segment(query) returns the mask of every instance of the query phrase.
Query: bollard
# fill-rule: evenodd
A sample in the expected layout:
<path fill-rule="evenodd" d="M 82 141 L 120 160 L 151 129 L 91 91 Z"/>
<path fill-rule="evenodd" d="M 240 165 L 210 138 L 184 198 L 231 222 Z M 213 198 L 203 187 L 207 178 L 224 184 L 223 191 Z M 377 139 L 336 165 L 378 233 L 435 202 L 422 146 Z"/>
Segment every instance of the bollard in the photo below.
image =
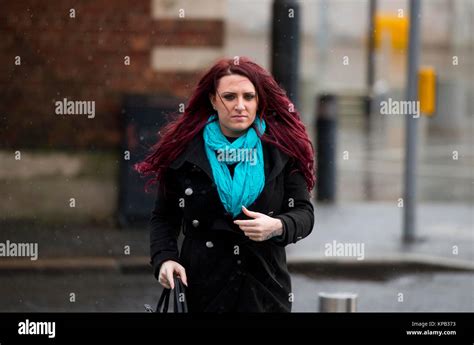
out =
<path fill-rule="evenodd" d="M 353 293 L 327 293 L 323 292 L 319 294 L 319 312 L 356 312 L 357 306 L 357 294 Z"/>
<path fill-rule="evenodd" d="M 317 173 L 316 183 L 317 201 L 334 202 L 336 198 L 336 167 L 337 115 L 338 111 L 337 98 L 335 95 L 325 94 L 318 97 L 318 108 L 316 126 L 316 149 Z"/>

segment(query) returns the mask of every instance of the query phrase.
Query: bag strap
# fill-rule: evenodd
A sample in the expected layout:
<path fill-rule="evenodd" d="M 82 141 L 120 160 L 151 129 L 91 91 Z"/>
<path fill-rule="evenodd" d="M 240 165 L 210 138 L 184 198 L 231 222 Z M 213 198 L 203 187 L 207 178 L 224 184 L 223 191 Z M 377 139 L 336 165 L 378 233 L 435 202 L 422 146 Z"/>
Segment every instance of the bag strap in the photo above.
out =
<path fill-rule="evenodd" d="M 185 292 L 185 288 L 183 283 L 182 282 L 178 277 L 174 277 L 175 288 L 174 289 L 174 296 L 173 300 L 174 306 L 174 312 L 177 313 L 187 313 L 188 311 Z M 183 302 L 180 298 L 184 298 Z"/>
<path fill-rule="evenodd" d="M 158 313 L 167 313 L 168 311 L 169 305 L 169 301 L 171 289 L 168 289 L 164 288 L 159 300 L 157 304 L 156 311 Z"/>

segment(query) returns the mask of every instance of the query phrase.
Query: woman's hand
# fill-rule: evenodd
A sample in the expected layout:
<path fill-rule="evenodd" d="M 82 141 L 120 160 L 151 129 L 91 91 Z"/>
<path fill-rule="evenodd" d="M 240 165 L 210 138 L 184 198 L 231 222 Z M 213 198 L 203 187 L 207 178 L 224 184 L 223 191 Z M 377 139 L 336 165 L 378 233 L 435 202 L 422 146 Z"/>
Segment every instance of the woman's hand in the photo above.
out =
<path fill-rule="evenodd" d="M 187 279 L 185 270 L 183 266 L 176 262 L 171 260 L 163 262 L 160 268 L 159 277 L 158 282 L 163 286 L 168 289 L 174 289 L 174 280 L 173 276 L 176 271 L 178 277 L 180 277 L 183 283 L 187 286 Z"/>
<path fill-rule="evenodd" d="M 264 241 L 269 239 L 275 236 L 280 236 L 283 232 L 283 225 L 280 219 L 270 217 L 262 213 L 250 211 L 243 206 L 242 207 L 244 214 L 254 219 L 248 220 L 234 220 L 234 223 L 238 225 L 244 232 L 246 236 L 255 241 Z"/>

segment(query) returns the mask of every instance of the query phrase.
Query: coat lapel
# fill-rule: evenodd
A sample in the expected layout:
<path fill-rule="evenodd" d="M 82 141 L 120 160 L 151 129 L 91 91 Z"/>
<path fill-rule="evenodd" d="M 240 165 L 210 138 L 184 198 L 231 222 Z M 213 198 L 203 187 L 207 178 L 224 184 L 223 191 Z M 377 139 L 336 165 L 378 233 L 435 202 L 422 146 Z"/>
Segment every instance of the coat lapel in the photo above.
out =
<path fill-rule="evenodd" d="M 204 148 L 204 142 L 201 131 L 191 140 L 187 147 L 184 151 L 170 166 L 171 169 L 178 169 L 187 161 L 199 167 L 208 175 L 210 179 L 214 182 L 212 171 L 212 169 L 206 155 Z"/>

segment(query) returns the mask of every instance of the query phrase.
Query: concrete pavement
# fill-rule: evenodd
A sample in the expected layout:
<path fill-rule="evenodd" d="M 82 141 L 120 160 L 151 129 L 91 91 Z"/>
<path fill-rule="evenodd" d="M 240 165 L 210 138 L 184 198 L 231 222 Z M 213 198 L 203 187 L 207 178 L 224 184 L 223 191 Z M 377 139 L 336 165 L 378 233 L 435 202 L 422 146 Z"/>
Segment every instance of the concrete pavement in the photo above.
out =
<path fill-rule="evenodd" d="M 418 220 L 417 225 L 417 239 L 414 243 L 407 245 L 402 242 L 403 208 L 399 208 L 396 202 L 390 203 L 356 203 L 336 205 L 315 205 L 315 228 L 309 237 L 295 245 L 289 246 L 287 250 L 289 263 L 345 264 L 350 266 L 371 265 L 410 265 L 429 266 L 433 268 L 444 268 L 474 270 L 474 209 L 473 205 L 440 203 L 420 204 L 417 209 Z M 363 253 L 358 255 L 357 251 L 363 249 Z"/>

